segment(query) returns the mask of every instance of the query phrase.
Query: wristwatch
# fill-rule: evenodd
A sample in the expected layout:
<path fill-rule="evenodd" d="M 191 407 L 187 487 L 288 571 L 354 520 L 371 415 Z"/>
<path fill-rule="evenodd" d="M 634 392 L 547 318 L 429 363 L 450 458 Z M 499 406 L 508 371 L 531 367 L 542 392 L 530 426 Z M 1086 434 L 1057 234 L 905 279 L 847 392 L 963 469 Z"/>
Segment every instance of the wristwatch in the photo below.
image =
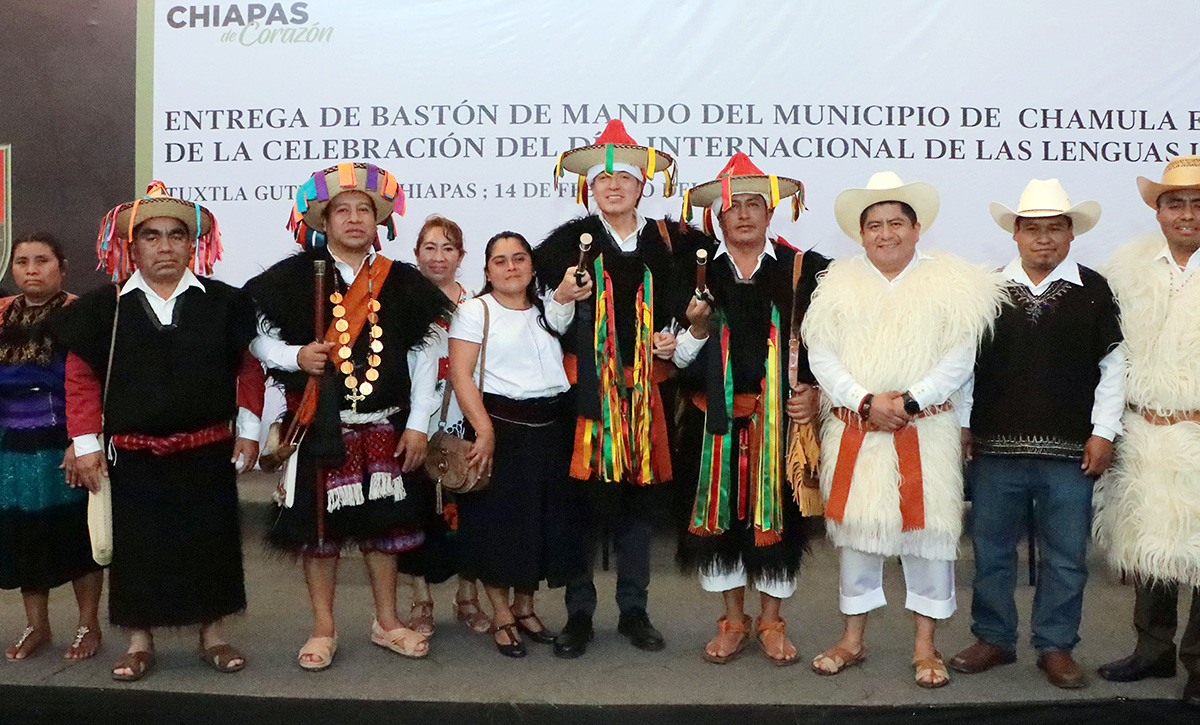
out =
<path fill-rule="evenodd" d="M 902 399 L 904 403 L 904 409 L 906 413 L 914 416 L 919 414 L 921 410 L 921 407 L 918 401 L 906 390 L 902 395 Z"/>

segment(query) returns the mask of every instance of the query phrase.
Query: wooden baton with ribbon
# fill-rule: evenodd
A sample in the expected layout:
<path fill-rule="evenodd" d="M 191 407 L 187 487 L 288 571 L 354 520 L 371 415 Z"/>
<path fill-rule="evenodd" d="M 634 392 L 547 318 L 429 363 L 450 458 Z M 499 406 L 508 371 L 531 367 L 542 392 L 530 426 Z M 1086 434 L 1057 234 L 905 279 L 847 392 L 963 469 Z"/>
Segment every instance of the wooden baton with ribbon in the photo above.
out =
<path fill-rule="evenodd" d="M 586 257 L 592 243 L 592 234 L 585 232 L 580 235 L 579 242 L 579 257 L 574 273 L 576 284 L 581 287 L 586 284 L 588 276 L 585 265 L 587 261 Z"/>

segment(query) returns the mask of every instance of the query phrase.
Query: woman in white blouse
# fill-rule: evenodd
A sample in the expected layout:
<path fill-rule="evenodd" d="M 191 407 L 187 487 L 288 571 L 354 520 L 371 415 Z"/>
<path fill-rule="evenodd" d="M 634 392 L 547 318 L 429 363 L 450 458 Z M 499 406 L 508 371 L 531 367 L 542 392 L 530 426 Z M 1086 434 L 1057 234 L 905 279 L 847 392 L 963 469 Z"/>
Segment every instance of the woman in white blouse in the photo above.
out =
<path fill-rule="evenodd" d="M 467 463 L 492 474 L 491 485 L 482 491 L 458 496 L 462 576 L 481 580 L 493 606 L 496 644 L 502 655 L 525 656 L 522 634 L 537 642 L 550 643 L 554 638 L 534 612 L 534 593 L 542 580 L 559 587 L 584 567 L 580 493 L 568 478 L 572 433 L 569 408 L 565 396 L 570 387 L 563 368 L 560 342 L 547 324 L 534 279 L 530 244 L 519 234 L 504 231 L 487 242 L 485 270 L 487 282 L 479 296 L 460 305 L 450 327 L 450 379 L 468 423 L 468 438 L 475 437 Z M 486 343 L 483 380 L 477 381 L 474 374 L 482 345 Z M 490 319 L 484 343 L 485 305 Z"/>

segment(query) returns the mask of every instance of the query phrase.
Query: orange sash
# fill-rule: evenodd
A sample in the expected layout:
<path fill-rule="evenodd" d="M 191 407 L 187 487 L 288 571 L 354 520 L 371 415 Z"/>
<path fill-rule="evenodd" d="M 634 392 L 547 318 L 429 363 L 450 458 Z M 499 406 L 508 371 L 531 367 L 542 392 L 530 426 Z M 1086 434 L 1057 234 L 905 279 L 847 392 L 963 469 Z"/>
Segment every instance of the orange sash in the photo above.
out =
<path fill-rule="evenodd" d="M 893 441 L 898 456 L 900 507 L 902 518 L 902 531 L 923 529 L 925 525 L 923 490 L 923 478 L 917 429 L 915 424 L 908 424 L 893 433 Z M 834 409 L 833 414 L 845 423 L 841 439 L 829 497 L 825 512 L 826 518 L 842 523 L 858 454 L 867 432 L 864 422 L 857 412 L 841 407 Z M 927 417 L 952 410 L 953 406 L 949 402 L 920 411 L 917 418 Z"/>
<path fill-rule="evenodd" d="M 369 290 L 380 291 L 390 271 L 392 260 L 378 254 L 370 266 L 364 264 L 345 295 L 342 304 L 347 312 L 344 318 L 349 326 L 346 331 L 350 336 L 349 346 L 353 346 L 366 321 L 368 313 Z M 311 423 L 317 404 L 320 376 L 310 376 L 308 380 L 296 414 L 298 422 L 303 426 Z M 341 334 L 335 327 L 337 321 L 335 319 L 329 326 L 324 337 L 324 342 L 336 342 Z M 368 286 L 367 269 L 370 273 Z"/>

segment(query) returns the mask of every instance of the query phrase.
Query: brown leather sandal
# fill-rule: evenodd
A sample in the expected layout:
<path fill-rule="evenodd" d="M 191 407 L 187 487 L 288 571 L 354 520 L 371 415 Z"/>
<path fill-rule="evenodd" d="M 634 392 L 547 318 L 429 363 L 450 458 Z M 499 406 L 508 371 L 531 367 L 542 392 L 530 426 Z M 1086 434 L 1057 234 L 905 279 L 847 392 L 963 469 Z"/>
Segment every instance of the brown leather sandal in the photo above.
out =
<path fill-rule="evenodd" d="M 202 661 L 220 673 L 234 673 L 244 669 L 246 662 L 244 655 L 231 645 L 226 643 L 216 645 L 206 648 L 201 645 L 198 649 L 198 653 Z M 236 660 L 241 660 L 235 664 L 232 663 Z"/>
<path fill-rule="evenodd" d="M 493 630 L 493 624 L 491 618 L 482 609 L 478 599 L 460 600 L 456 599 L 454 603 L 454 612 L 457 620 L 463 623 L 474 632 L 480 634 L 490 634 Z"/>
<path fill-rule="evenodd" d="M 914 658 L 913 663 L 916 684 L 922 688 L 935 689 L 948 685 L 950 681 L 948 672 L 940 652 L 935 651 L 935 656 L 931 658 Z M 931 675 L 933 679 L 928 679 Z"/>
<path fill-rule="evenodd" d="M 726 664 L 739 656 L 745 648 L 750 638 L 750 626 L 753 620 L 746 614 L 741 621 L 730 620 L 723 615 L 718 621 L 718 633 L 706 646 L 703 655 L 704 660 L 714 664 Z M 719 644 L 722 639 L 731 636 L 735 637 L 735 647 L 725 655 L 713 654 L 709 649 Z"/>
<path fill-rule="evenodd" d="M 408 627 L 413 630 L 421 634 L 428 636 L 433 634 L 435 627 L 433 615 L 433 611 L 434 605 L 432 600 L 426 600 L 424 601 L 414 601 L 411 606 Z"/>
<path fill-rule="evenodd" d="M 112 679 L 125 682 L 132 682 L 140 680 L 152 670 L 156 662 L 155 653 L 151 651 L 137 651 L 124 653 L 112 668 Z M 131 674 L 117 673 L 119 669 L 129 669 Z"/>
<path fill-rule="evenodd" d="M 766 657 L 776 666 L 788 666 L 796 664 L 799 660 L 799 654 L 793 644 L 786 636 L 786 623 L 782 618 L 769 622 L 764 622 L 760 616 L 756 622 L 759 642 Z M 791 656 L 787 655 L 786 651 L 789 646 L 792 650 Z"/>
<path fill-rule="evenodd" d="M 818 674 L 824 676 L 833 676 L 850 667 L 862 664 L 867 658 L 867 650 L 864 645 L 858 653 L 853 653 L 840 646 L 835 645 L 815 657 L 811 665 L 811 669 Z M 827 658 L 833 666 L 832 670 L 818 667 L 818 663 Z"/>

